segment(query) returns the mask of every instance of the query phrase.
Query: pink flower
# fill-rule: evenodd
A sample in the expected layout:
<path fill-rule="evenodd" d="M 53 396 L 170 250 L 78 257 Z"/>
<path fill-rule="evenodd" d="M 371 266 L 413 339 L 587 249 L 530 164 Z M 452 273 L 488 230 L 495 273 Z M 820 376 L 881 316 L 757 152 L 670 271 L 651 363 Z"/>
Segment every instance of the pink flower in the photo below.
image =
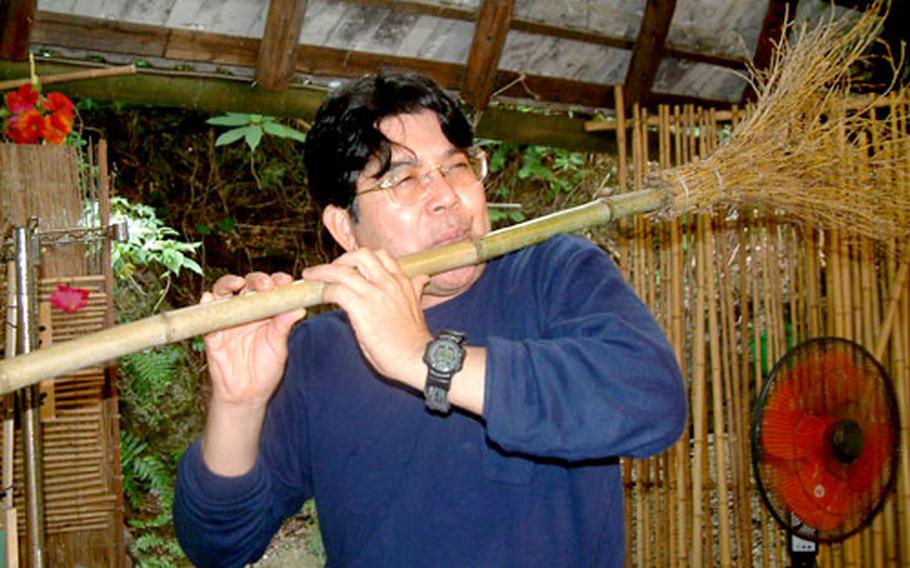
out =
<path fill-rule="evenodd" d="M 56 291 L 51 294 L 50 299 L 51 305 L 56 308 L 68 313 L 73 313 L 85 307 L 88 303 L 89 291 L 85 289 L 70 287 L 66 285 L 59 285 Z"/>

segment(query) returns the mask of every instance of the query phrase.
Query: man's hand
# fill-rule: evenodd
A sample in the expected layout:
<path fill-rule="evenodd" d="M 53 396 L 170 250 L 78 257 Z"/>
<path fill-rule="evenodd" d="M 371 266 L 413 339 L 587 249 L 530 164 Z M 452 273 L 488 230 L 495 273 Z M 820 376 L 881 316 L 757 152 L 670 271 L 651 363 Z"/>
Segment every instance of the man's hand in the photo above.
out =
<path fill-rule="evenodd" d="M 426 275 L 410 279 L 402 272 L 397 262 L 384 250 L 359 249 L 345 254 L 330 264 L 313 267 L 304 271 L 303 278 L 323 281 L 327 284 L 322 296 L 325 301 L 338 304 L 347 313 L 362 352 L 375 370 L 384 376 L 421 389 L 425 380 L 426 368 L 422 361 L 425 345 L 433 338 L 427 328 L 420 303 L 421 294 L 429 279 Z"/>
<path fill-rule="evenodd" d="M 271 318 L 241 325 L 205 335 L 208 363 L 213 389 L 202 445 L 204 459 L 211 470 L 222 475 L 240 475 L 249 470 L 255 462 L 258 451 L 258 440 L 268 401 L 280 383 L 287 357 L 287 338 L 293 324 L 305 316 L 305 310 L 301 309 L 280 314 Z M 292 282 L 292 276 L 282 273 L 270 275 L 255 271 L 244 277 L 229 275 L 218 278 L 210 292 L 203 294 L 201 304 L 237 295 L 267 290 Z"/>

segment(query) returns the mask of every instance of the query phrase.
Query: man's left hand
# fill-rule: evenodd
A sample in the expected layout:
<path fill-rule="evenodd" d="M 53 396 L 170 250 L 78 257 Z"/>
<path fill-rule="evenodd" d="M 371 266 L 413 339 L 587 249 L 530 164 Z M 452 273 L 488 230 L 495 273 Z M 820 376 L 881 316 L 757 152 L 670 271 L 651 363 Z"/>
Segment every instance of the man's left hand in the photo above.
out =
<path fill-rule="evenodd" d="M 324 301 L 338 304 L 347 313 L 362 352 L 375 370 L 384 376 L 410 385 L 421 390 L 427 373 L 422 358 L 426 345 L 432 338 L 425 322 L 420 302 L 423 289 L 429 281 L 429 276 L 407 277 L 392 256 L 384 250 L 359 249 L 343 255 L 331 263 L 306 269 L 303 273 L 304 278 L 326 282 L 323 297 Z"/>

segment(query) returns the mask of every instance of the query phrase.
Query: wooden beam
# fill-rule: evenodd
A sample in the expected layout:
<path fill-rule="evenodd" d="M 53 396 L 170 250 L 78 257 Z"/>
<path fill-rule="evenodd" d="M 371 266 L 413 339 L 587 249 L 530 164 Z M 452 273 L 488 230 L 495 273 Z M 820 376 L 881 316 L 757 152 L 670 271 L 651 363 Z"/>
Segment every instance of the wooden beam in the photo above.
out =
<path fill-rule="evenodd" d="M 798 5 L 798 0 L 768 0 L 767 6 L 752 63 L 753 67 L 759 71 L 766 69 L 770 64 L 776 46 L 780 41 L 783 33 L 789 21 L 792 21 L 795 16 Z M 755 100 L 756 93 L 748 83 L 743 93 L 742 104 Z"/>
<path fill-rule="evenodd" d="M 95 50 L 160 57 L 184 64 L 193 62 L 253 68 L 260 48 L 260 39 L 139 24 L 126 24 L 100 19 L 53 14 L 39 11 L 34 33 L 36 42 L 54 46 L 84 50 Z M 454 91 L 462 88 L 466 65 L 408 57 L 396 56 L 301 44 L 297 47 L 296 71 L 317 76 L 340 77 L 356 77 L 381 70 L 409 70 L 422 73 L 432 78 L 445 88 Z M 525 75 L 510 71 L 498 71 L 492 88 L 502 96 L 536 100 L 542 102 L 590 107 L 613 108 L 613 86 L 537 75 Z M 689 104 L 718 107 L 730 106 L 726 101 L 675 95 L 654 93 L 651 99 L 652 104 Z"/>
<path fill-rule="evenodd" d="M 36 11 L 36 0 L 1 0 L 0 5 L 0 59 L 15 61 L 20 61 L 28 59 L 30 37 Z"/>
<path fill-rule="evenodd" d="M 644 106 L 647 102 L 661 61 L 664 54 L 666 41 L 677 0 L 647 0 L 639 32 L 635 44 L 624 84 L 624 91 L 627 107 L 637 103 Z"/>
<path fill-rule="evenodd" d="M 477 16 L 472 43 L 467 61 L 462 90 L 462 98 L 477 111 L 485 110 L 490 98 L 514 8 L 514 0 L 484 0 Z"/>
<path fill-rule="evenodd" d="M 294 70 L 297 46 L 307 4 L 306 0 L 270 0 L 267 19 L 259 49 L 256 66 L 256 79 L 260 86 L 269 90 L 282 90 L 287 88 Z"/>
<path fill-rule="evenodd" d="M 72 97 L 169 107 L 187 108 L 215 114 L 227 111 L 253 113 L 283 117 L 296 117 L 311 121 L 326 92 L 312 87 L 292 87 L 285 91 L 277 92 L 250 88 L 248 81 L 229 77 L 172 71 L 165 72 L 140 69 L 138 74 L 60 84 L 54 89 Z M 517 144 L 541 144 L 581 151 L 615 152 L 615 140 L 611 134 L 594 134 L 585 132 L 585 120 L 590 117 L 550 115 L 517 111 L 493 107 L 485 112 L 477 128 L 478 135 Z M 86 65 L 40 61 L 37 70 L 42 74 L 67 73 L 85 69 Z M 28 64 L 0 61 L 0 80 L 13 79 L 28 75 Z"/>
<path fill-rule="evenodd" d="M 124 53 L 137 56 L 158 57 L 165 57 L 169 33 L 168 29 L 160 26 L 130 23 L 90 17 L 43 11 L 37 11 L 32 36 L 32 43 L 60 46 L 93 51 L 107 51 Z"/>

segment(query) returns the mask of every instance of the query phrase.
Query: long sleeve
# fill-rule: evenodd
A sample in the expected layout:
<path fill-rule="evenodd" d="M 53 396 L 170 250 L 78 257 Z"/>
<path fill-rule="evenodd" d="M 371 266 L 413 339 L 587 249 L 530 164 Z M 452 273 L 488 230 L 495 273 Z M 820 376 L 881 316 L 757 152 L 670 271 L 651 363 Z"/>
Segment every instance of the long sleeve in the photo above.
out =
<path fill-rule="evenodd" d="M 307 433 L 305 412 L 299 402 L 299 384 L 293 367 L 290 363 L 284 380 L 270 406 L 261 437 L 259 456 L 252 470 L 243 476 L 225 477 L 211 472 L 205 464 L 198 439 L 182 456 L 179 466 L 174 506 L 174 524 L 179 541 L 188 558 L 197 566 L 240 566 L 258 559 L 285 518 L 297 512 L 311 493 L 306 448 Z"/>
<path fill-rule="evenodd" d="M 529 310 L 540 314 L 538 338 L 488 337 L 487 383 L 484 413 L 488 437 L 504 450 L 543 457 L 580 460 L 619 456 L 643 457 L 663 451 L 679 437 L 685 424 L 686 408 L 684 388 L 675 356 L 652 315 L 629 287 L 611 260 L 597 248 L 578 239 L 560 238 L 546 244 L 546 254 L 521 265 L 509 278 L 536 279 L 533 289 L 515 288 L 534 298 Z"/>

